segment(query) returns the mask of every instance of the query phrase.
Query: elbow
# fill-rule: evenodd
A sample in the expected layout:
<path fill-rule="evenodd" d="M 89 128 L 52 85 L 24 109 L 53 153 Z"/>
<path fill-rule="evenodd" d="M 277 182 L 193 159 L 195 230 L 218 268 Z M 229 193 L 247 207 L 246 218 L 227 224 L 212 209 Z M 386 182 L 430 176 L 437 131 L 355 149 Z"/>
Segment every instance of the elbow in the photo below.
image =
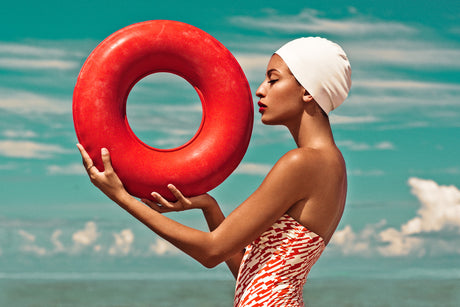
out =
<path fill-rule="evenodd" d="M 199 260 L 200 263 L 205 267 L 210 269 L 215 267 L 226 260 L 225 254 L 222 250 L 214 249 L 210 248 L 202 254 Z"/>
<path fill-rule="evenodd" d="M 216 267 L 221 261 L 217 261 L 212 259 L 207 259 L 204 261 L 200 261 L 201 264 L 205 267 L 209 269 Z"/>
<path fill-rule="evenodd" d="M 224 261 L 223 257 L 216 255 L 209 254 L 202 258 L 199 262 L 205 267 L 209 269 L 216 267 L 216 266 Z"/>
<path fill-rule="evenodd" d="M 204 248 L 200 250 L 199 256 L 195 258 L 202 265 L 207 268 L 213 268 L 229 259 L 233 255 L 231 245 L 224 243 L 220 237 L 216 237 L 214 233 L 211 231 L 209 239 L 205 241 L 206 243 L 202 245 Z"/>

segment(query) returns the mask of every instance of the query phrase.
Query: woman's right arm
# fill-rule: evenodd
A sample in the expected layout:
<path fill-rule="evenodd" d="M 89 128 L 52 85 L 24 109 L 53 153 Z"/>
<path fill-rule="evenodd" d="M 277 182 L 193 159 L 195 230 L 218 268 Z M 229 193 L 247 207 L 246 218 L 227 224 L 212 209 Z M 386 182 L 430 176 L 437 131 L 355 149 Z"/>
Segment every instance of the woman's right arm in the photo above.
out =
<path fill-rule="evenodd" d="M 242 250 L 268 228 L 294 204 L 303 199 L 312 191 L 320 171 L 313 168 L 319 168 L 318 163 L 312 163 L 298 151 L 292 151 L 284 156 L 278 161 L 259 187 L 251 196 L 240 205 L 211 232 L 205 232 L 185 226 L 165 216 L 132 197 L 124 188 L 122 182 L 116 174 L 111 163 L 109 153 L 104 147 L 101 151 L 104 169 L 100 171 L 95 167 L 91 158 L 81 145 L 77 145 L 80 150 L 85 168 L 92 183 L 117 204 L 157 234 L 205 266 L 212 267 L 231 258 L 236 254 L 240 254 Z M 218 215 L 212 213 L 213 221 L 220 222 L 220 218 L 213 219 Z M 311 174 L 309 177 L 304 174 Z"/>

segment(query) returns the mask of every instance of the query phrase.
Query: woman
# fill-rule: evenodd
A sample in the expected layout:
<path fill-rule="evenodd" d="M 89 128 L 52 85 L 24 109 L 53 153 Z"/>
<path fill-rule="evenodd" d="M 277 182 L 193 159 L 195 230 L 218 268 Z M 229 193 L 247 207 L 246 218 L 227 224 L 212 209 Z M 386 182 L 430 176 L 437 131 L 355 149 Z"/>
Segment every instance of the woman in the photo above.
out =
<path fill-rule="evenodd" d="M 226 218 L 213 198 L 207 194 L 186 198 L 172 185 L 167 186 L 178 200 L 172 204 L 157 193 L 153 192 L 154 201 L 144 200 L 140 202 L 127 193 L 112 167 L 108 151 L 103 148 L 101 154 L 105 169 L 100 171 L 94 167 L 92 160 L 81 145 L 77 145 L 92 183 L 119 205 L 156 233 L 207 267 L 213 267 L 225 261 L 237 280 L 234 306 L 303 306 L 302 290 L 308 273 L 331 238 L 341 218 L 345 203 L 347 184 L 345 163 L 339 150 L 335 145 L 327 114 L 346 99 L 351 83 L 351 69 L 347 58 L 341 47 L 323 38 L 309 37 L 291 41 L 279 49 L 269 60 L 265 79 L 256 92 L 262 122 L 269 125 L 285 125 L 298 145 L 279 159 L 257 190 Z M 205 232 L 187 227 L 164 216 L 163 212 L 188 210 L 194 208 L 201 208 L 211 231 Z"/>

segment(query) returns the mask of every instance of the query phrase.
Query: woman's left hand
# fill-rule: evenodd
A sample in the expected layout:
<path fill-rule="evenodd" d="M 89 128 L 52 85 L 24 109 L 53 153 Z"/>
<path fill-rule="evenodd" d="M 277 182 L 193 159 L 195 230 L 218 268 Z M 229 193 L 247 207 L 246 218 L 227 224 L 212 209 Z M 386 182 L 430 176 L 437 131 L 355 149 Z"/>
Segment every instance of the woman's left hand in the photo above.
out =
<path fill-rule="evenodd" d="M 101 156 L 104 167 L 104 169 L 102 172 L 97 169 L 89 155 L 81 144 L 76 144 L 81 154 L 83 163 L 84 166 L 92 183 L 111 199 L 116 202 L 124 195 L 128 194 L 123 185 L 121 181 L 115 172 L 112 166 L 109 151 L 105 148 L 101 148 Z"/>
<path fill-rule="evenodd" d="M 206 210 L 213 206 L 218 206 L 218 205 L 214 198 L 207 193 L 200 195 L 192 197 L 185 197 L 178 188 L 171 184 L 168 184 L 168 188 L 177 200 L 175 202 L 171 202 L 165 199 L 163 196 L 156 192 L 151 193 L 152 198 L 153 196 L 154 201 L 147 199 L 140 199 L 148 206 L 158 212 L 163 213 L 176 211 L 183 211 L 193 209 L 199 209 Z"/>

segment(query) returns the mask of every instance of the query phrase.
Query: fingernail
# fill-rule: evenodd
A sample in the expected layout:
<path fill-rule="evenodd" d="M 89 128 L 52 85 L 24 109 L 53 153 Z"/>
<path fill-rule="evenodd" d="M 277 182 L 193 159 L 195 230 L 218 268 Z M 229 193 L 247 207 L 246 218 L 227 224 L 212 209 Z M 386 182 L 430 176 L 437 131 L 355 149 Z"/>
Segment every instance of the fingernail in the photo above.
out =
<path fill-rule="evenodd" d="M 101 151 L 102 154 L 107 154 L 108 152 L 109 151 L 105 148 L 102 148 Z"/>

